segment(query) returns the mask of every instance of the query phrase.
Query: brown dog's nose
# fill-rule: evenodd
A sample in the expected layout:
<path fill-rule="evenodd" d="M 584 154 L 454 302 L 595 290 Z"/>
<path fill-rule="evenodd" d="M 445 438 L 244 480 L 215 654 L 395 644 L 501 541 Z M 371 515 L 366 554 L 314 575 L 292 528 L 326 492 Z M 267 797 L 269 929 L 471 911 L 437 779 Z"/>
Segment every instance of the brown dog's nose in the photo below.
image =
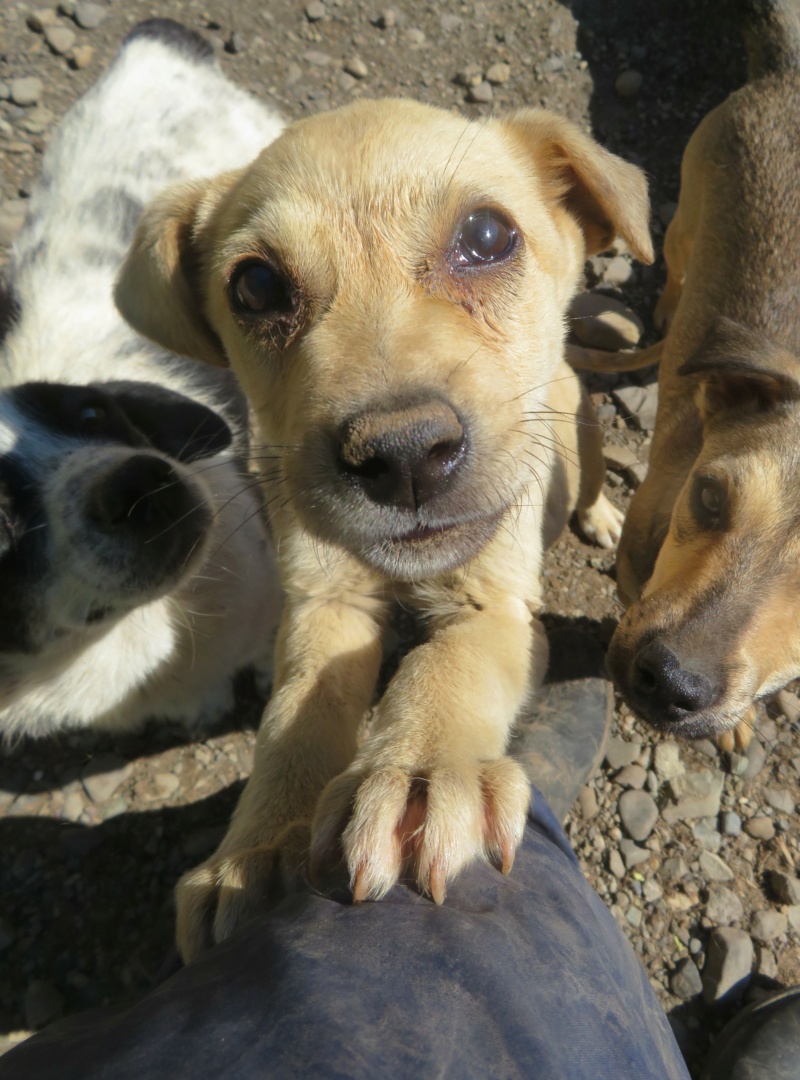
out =
<path fill-rule="evenodd" d="M 444 492 L 465 456 L 467 447 L 466 430 L 449 403 L 436 399 L 429 399 L 392 410 L 370 410 L 346 421 L 339 430 L 338 451 L 340 465 L 350 481 L 358 485 L 373 502 L 413 511 Z"/>
<path fill-rule="evenodd" d="M 635 690 L 655 708 L 666 713 L 678 711 L 682 714 L 701 712 L 713 704 L 718 696 L 718 687 L 707 675 L 683 668 L 675 654 L 662 642 L 652 641 L 639 652 L 634 660 L 633 681 Z"/>

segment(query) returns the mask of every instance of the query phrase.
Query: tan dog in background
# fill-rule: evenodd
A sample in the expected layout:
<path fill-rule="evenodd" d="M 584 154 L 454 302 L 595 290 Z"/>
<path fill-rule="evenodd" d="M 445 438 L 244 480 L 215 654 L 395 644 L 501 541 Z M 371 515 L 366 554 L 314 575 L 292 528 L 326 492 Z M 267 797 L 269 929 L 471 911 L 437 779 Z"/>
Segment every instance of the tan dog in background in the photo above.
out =
<path fill-rule="evenodd" d="M 549 384 L 562 378 L 572 414 L 587 405 L 562 357 L 565 313 L 588 252 L 602 251 L 619 232 L 642 260 L 651 261 L 646 184 L 640 171 L 605 151 L 570 123 L 538 110 L 476 124 L 426 106 L 400 100 L 360 103 L 294 124 L 248 168 L 205 183 L 171 188 L 147 212 L 117 289 L 120 308 L 136 328 L 178 352 L 233 367 L 254 407 L 261 439 L 276 455 L 266 493 L 287 599 L 277 647 L 275 689 L 259 734 L 253 773 L 219 851 L 178 886 L 178 938 L 185 958 L 228 934 L 258 908 L 278 861 L 291 871 L 311 849 L 312 867 L 344 852 L 356 900 L 383 895 L 406 870 L 439 902 L 449 878 L 473 858 L 490 854 L 507 872 L 523 828 L 530 793 L 525 772 L 503 753 L 515 715 L 546 669 L 546 640 L 537 619 L 544 502 L 561 433 L 554 433 Z M 424 614 L 429 638 L 405 657 L 378 706 L 369 738 L 359 749 L 356 732 L 374 697 L 387 612 L 394 597 Z M 619 522 L 594 481 L 582 496 L 583 521 L 610 541 Z"/>
<path fill-rule="evenodd" d="M 749 82 L 706 117 L 691 138 L 683 158 L 679 206 L 664 239 L 669 280 L 656 310 L 656 324 L 669 329 L 664 340 L 649 350 L 627 357 L 626 368 L 660 360 L 658 413 L 647 478 L 636 493 L 628 511 L 618 555 L 618 588 L 629 607 L 612 641 L 608 666 L 630 705 L 656 726 L 685 737 L 715 736 L 725 749 L 750 741 L 753 700 L 772 694 L 800 674 L 800 545 L 798 527 L 800 495 L 800 157 L 796 118 L 800 109 L 800 4 L 795 0 L 751 0 L 745 34 L 750 61 Z M 621 367 L 605 353 L 581 358 L 608 370 Z"/>

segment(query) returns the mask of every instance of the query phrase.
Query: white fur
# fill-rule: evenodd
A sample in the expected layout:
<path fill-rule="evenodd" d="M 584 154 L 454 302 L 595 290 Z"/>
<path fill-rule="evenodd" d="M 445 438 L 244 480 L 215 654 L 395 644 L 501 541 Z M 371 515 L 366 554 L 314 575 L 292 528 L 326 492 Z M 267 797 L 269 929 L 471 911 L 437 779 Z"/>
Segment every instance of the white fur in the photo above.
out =
<path fill-rule="evenodd" d="M 249 664 L 266 671 L 281 597 L 253 477 L 246 476 L 245 433 L 237 430 L 228 384 L 220 374 L 218 385 L 194 363 L 174 358 L 134 333 L 120 317 L 112 300 L 113 281 L 135 225 L 136 211 L 167 184 L 244 165 L 280 132 L 283 122 L 225 79 L 213 61 L 196 59 L 157 39 L 136 38 L 125 44 L 106 76 L 65 116 L 44 157 L 41 183 L 31 197 L 27 219 L 15 247 L 10 279 L 22 313 L 0 350 L 0 454 L 21 453 L 39 485 L 52 523 L 48 574 L 35 598 L 37 650 L 0 655 L 0 736 L 39 735 L 65 726 L 129 728 L 154 715 L 195 724 L 211 720 L 232 705 L 231 677 Z M 77 384 L 111 380 L 154 381 L 221 412 L 236 433 L 232 448 L 178 468 L 215 514 L 208 537 L 167 595 L 141 597 L 134 608 L 123 604 L 98 625 L 84 624 L 94 589 L 106 588 L 85 567 L 92 553 L 80 549 L 80 536 L 67 535 L 65 503 L 58 502 L 67 470 L 91 469 L 92 450 L 63 439 L 15 409 L 6 391 L 24 382 L 43 381 Z"/>

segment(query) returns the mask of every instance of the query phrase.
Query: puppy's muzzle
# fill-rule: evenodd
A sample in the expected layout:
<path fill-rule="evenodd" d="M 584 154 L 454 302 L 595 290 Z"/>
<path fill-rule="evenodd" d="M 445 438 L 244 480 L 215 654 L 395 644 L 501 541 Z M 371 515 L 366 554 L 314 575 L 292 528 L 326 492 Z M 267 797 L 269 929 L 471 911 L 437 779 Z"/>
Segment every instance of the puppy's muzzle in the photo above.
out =
<path fill-rule="evenodd" d="M 715 705 L 720 695 L 720 687 L 717 680 L 704 672 L 685 667 L 674 652 L 661 641 L 653 640 L 639 650 L 634 658 L 630 675 L 630 685 L 637 708 L 650 719 L 664 718 L 670 721 L 685 721 L 704 712 Z"/>
<path fill-rule="evenodd" d="M 345 421 L 339 429 L 337 450 L 339 466 L 349 481 L 376 504 L 413 512 L 444 494 L 452 484 L 467 455 L 468 439 L 464 425 L 450 404 L 439 399 L 430 399 L 395 409 L 366 411 Z"/>
<path fill-rule="evenodd" d="M 129 458 L 109 472 L 97 483 L 89 494 L 87 502 L 87 514 L 94 524 L 104 531 L 119 536 L 125 533 L 132 538 L 146 540 L 161 528 L 168 528 L 190 509 L 187 491 L 168 462 L 153 455 L 139 454 Z"/>

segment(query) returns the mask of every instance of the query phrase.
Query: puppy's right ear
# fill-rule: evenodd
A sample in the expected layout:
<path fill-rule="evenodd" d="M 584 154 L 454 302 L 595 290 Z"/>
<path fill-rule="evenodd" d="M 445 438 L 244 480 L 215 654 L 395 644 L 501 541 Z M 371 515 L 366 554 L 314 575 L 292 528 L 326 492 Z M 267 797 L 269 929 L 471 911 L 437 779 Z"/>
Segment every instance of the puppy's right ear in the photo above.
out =
<path fill-rule="evenodd" d="M 145 209 L 115 286 L 115 300 L 120 313 L 135 330 L 171 351 L 219 366 L 228 365 L 222 344 L 206 317 L 206 272 L 215 213 L 223 196 L 228 192 L 240 175 L 240 170 L 206 181 L 186 183 L 167 188 Z"/>

